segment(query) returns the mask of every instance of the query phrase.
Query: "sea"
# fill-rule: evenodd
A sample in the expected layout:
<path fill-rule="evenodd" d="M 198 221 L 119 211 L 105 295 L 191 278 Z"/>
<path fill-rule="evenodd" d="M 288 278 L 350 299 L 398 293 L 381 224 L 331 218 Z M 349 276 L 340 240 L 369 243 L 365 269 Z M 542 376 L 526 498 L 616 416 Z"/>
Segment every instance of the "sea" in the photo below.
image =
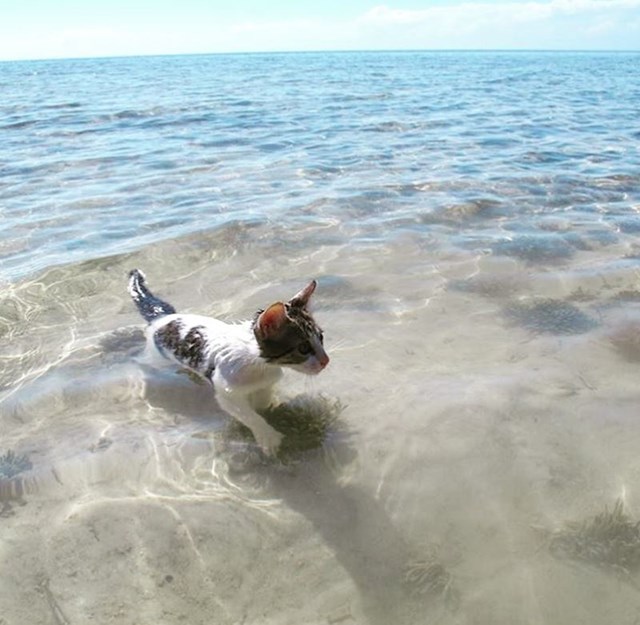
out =
<path fill-rule="evenodd" d="M 0 624 L 4 625 L 187 625 L 571 625 L 637 625 L 640 619 L 640 52 L 356 52 L 208 55 L 0 62 Z M 143 270 L 153 291 L 180 310 L 237 322 L 276 301 L 286 301 L 313 278 L 319 281 L 312 304 L 332 362 L 318 377 L 286 371 L 275 404 L 265 415 L 286 436 L 278 458 L 264 456 L 249 434 L 219 407 L 212 389 L 173 365 L 147 359 L 142 322 L 127 294 L 127 274 L 133 267 Z"/>

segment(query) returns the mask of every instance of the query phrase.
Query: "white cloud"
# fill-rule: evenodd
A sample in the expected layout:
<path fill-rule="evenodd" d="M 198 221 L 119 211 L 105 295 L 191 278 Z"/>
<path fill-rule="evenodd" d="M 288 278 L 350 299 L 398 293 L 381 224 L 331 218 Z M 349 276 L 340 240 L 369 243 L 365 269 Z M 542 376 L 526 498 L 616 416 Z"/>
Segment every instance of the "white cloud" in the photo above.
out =
<path fill-rule="evenodd" d="M 506 0 L 502 2 L 477 2 L 463 1 L 458 4 L 434 6 L 423 9 L 398 9 L 380 5 L 363 14 L 359 20 L 360 29 L 373 33 L 390 47 L 397 43 L 403 47 L 434 47 L 491 48 L 505 47 L 556 48 L 579 47 L 583 48 L 624 47 L 637 49 L 639 42 L 634 39 L 640 0 L 559 0 L 520 2 Z"/>
<path fill-rule="evenodd" d="M 640 0 L 482 0 L 478 2 L 459 0 L 453 4 L 431 4 L 422 9 L 396 8 L 402 0 L 394 0 L 394 8 L 381 4 L 353 18 L 334 16 L 292 18 L 274 13 L 270 19 L 234 19 L 228 16 L 217 18 L 215 9 L 201 16 L 186 11 L 164 14 L 151 21 L 143 15 L 111 16 L 109 20 L 99 20 L 94 16 L 79 16 L 76 20 L 59 19 L 57 23 L 25 21 L 13 24 L 0 22 L 0 58 L 36 58 L 41 57 L 181 53 L 197 52 L 380 49 L 638 49 L 640 45 Z"/>
<path fill-rule="evenodd" d="M 374 24 L 399 24 L 404 25 L 438 21 L 460 21 L 478 18 L 491 19 L 502 19 L 507 18 L 520 21 L 531 21 L 569 15 L 577 15 L 597 12 L 606 16 L 612 11 L 626 11 L 640 8 L 640 0 L 548 0 L 550 1 L 515 2 L 463 2 L 452 5 L 431 7 L 424 9 L 391 9 L 384 5 L 375 7 L 363 15 L 362 21 Z"/>

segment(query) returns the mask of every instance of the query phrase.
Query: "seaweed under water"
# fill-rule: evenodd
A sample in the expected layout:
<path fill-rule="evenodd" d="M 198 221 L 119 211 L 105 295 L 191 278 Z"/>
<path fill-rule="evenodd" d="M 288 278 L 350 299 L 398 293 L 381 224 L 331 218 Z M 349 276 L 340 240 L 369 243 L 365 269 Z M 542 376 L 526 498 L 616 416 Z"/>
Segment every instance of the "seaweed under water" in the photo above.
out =
<path fill-rule="evenodd" d="M 266 421 L 278 431 L 284 435 L 278 454 L 279 460 L 286 462 L 294 459 L 304 452 L 321 448 L 325 441 L 329 438 L 346 434 L 346 430 L 339 418 L 345 407 L 339 399 L 333 399 L 322 395 L 316 396 L 301 394 L 282 403 L 272 406 L 260 412 Z M 232 425 L 235 431 L 234 436 L 247 440 L 254 439 L 251 430 L 235 420 Z"/>
<path fill-rule="evenodd" d="M 9 502 L 14 501 L 22 501 L 26 483 L 21 474 L 32 469 L 32 463 L 26 455 L 17 455 L 13 450 L 9 450 L 2 456 L 0 456 L 0 517 L 4 517 L 13 514 L 12 507 Z"/>
<path fill-rule="evenodd" d="M 586 332 L 597 326 L 597 321 L 583 312 L 576 306 L 570 302 L 548 298 L 530 300 L 529 301 L 510 303 L 504 310 L 504 314 L 511 320 L 521 326 L 533 331 L 554 334 L 578 334 Z"/>
<path fill-rule="evenodd" d="M 455 586 L 453 575 L 442 562 L 439 556 L 440 549 L 435 545 L 429 545 L 422 557 L 407 564 L 404 573 L 404 582 L 410 586 L 412 595 L 419 595 L 442 599 L 445 605 L 451 609 L 457 609 L 459 602 L 459 593 Z"/>
<path fill-rule="evenodd" d="M 560 236 L 551 236 L 546 233 L 542 235 L 517 235 L 512 238 L 498 242 L 491 247 L 495 254 L 513 257 L 532 263 L 552 263 L 569 259 L 574 253 L 576 249 Z"/>
<path fill-rule="evenodd" d="M 506 298 L 515 295 L 522 288 L 523 280 L 523 276 L 516 274 L 506 276 L 500 275 L 481 275 L 462 280 L 457 280 L 450 282 L 449 288 L 458 291 L 473 293 L 486 297 L 493 298 Z"/>
<path fill-rule="evenodd" d="M 622 499 L 618 499 L 611 510 L 606 506 L 602 512 L 582 521 L 567 522 L 562 528 L 548 533 L 548 548 L 554 556 L 583 562 L 629 575 L 640 568 L 640 521 L 634 521 L 625 513 Z"/>
<path fill-rule="evenodd" d="M 17 455 L 12 450 L 8 450 L 4 456 L 0 456 L 0 478 L 11 479 L 21 473 L 30 470 L 33 466 L 27 455 Z"/>

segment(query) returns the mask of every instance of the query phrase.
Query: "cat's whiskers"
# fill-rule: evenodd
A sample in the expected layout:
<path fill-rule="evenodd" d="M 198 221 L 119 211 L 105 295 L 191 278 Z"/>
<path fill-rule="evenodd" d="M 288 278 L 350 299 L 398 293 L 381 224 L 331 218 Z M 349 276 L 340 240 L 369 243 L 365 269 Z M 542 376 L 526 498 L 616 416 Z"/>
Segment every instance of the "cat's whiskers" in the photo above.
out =
<path fill-rule="evenodd" d="M 311 394 L 315 392 L 318 386 L 318 382 L 315 376 L 305 376 L 304 381 L 304 389 L 305 393 Z"/>
<path fill-rule="evenodd" d="M 340 350 L 344 347 L 348 345 L 348 339 L 340 339 L 336 341 L 332 341 L 330 346 L 331 350 L 331 352 L 339 351 Z"/>

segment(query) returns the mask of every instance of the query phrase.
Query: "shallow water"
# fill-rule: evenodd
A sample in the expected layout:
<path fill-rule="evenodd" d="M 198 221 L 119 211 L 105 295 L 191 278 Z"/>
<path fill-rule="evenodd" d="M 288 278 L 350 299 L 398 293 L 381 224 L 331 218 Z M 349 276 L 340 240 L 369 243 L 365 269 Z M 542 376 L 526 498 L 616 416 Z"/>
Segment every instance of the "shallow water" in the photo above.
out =
<path fill-rule="evenodd" d="M 0 409 L 0 622 L 9 623 L 376 623 L 635 623 L 640 615 L 637 571 L 600 562 L 572 561 L 548 550 L 548 533 L 598 513 L 621 497 L 631 518 L 640 519 L 637 400 L 640 361 L 638 55 L 442 54 L 255 55 L 2 64 L 0 187 L 1 300 Z M 311 276 L 320 280 L 314 304 L 333 362 L 315 379 L 288 374 L 281 389 L 283 402 L 302 395 L 326 433 L 322 447 L 310 449 L 291 433 L 285 462 L 268 461 L 217 406 L 209 390 L 169 367 L 151 369 L 142 358 L 141 323 L 125 292 L 126 271 L 135 266 L 145 269 L 152 287 L 181 310 L 237 319 L 297 291 Z M 340 400 L 325 424 L 321 412 Z"/>

